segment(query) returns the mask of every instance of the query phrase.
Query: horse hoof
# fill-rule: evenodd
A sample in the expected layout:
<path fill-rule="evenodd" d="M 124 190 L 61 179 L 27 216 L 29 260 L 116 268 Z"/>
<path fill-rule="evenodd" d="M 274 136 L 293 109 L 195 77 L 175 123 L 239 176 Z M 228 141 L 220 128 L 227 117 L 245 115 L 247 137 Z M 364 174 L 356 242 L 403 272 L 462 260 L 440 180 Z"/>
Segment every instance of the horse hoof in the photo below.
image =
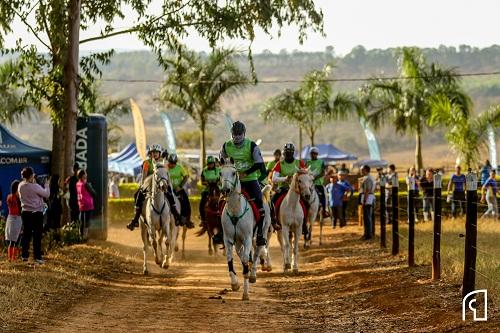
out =
<path fill-rule="evenodd" d="M 266 266 L 266 271 L 268 272 L 272 272 L 273 268 L 272 270 L 272 266 L 268 266 L 267 268 Z"/>
<path fill-rule="evenodd" d="M 163 262 L 161 266 L 163 269 L 168 269 L 169 268 L 169 264 L 167 262 Z"/>
<path fill-rule="evenodd" d="M 145 276 L 149 275 L 149 273 L 146 269 L 145 271 L 144 269 L 143 274 Z"/>
<path fill-rule="evenodd" d="M 238 284 L 231 284 L 232 291 L 238 291 L 240 289 L 240 285 Z"/>
<path fill-rule="evenodd" d="M 285 269 L 286 270 L 290 270 L 291 268 L 291 264 L 290 263 L 286 263 L 285 266 L 284 270 Z"/>
<path fill-rule="evenodd" d="M 249 295 L 247 294 L 243 294 L 242 299 L 244 301 L 249 301 Z"/>
<path fill-rule="evenodd" d="M 213 255 L 213 251 L 210 249 L 208 253 L 209 253 L 210 256 Z"/>
<path fill-rule="evenodd" d="M 250 276 L 249 278 L 249 282 L 252 283 L 256 283 L 256 276 Z"/>
<path fill-rule="evenodd" d="M 294 274 L 298 274 L 299 273 L 299 269 L 298 268 L 294 268 L 293 271 Z"/>
<path fill-rule="evenodd" d="M 174 249 L 175 252 L 178 252 L 179 251 L 179 247 L 176 245 Z"/>

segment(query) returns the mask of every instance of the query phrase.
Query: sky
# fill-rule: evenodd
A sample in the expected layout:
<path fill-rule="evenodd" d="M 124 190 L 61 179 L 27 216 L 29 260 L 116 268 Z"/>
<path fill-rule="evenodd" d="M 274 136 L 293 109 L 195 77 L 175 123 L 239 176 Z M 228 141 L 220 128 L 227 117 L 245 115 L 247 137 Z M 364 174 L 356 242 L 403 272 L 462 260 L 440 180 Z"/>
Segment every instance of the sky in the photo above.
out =
<path fill-rule="evenodd" d="M 265 49 L 278 52 L 282 49 L 308 51 L 323 51 L 327 45 L 333 46 L 337 55 L 347 54 L 354 46 L 361 45 L 368 49 L 404 46 L 435 47 L 440 45 L 453 46 L 464 44 L 480 47 L 484 47 L 500 43 L 500 24 L 497 17 L 500 12 L 500 0 L 421 0 L 417 1 L 401 0 L 318 0 L 314 1 L 323 11 L 326 37 L 312 32 L 302 46 L 297 41 L 297 30 L 293 27 L 284 27 L 280 39 L 275 34 L 272 38 L 259 31 L 252 47 L 254 52 L 260 52 Z M 97 42 L 82 44 L 81 51 L 99 50 L 113 48 L 119 50 L 148 49 L 134 35 L 124 35 Z M 26 31 L 25 25 L 16 21 L 13 27 L 15 33 L 7 38 L 7 46 L 13 46 L 16 39 L 21 38 L 26 41 L 37 43 Z M 208 43 L 194 35 L 184 41 L 191 49 L 209 51 Z M 248 42 L 239 40 L 224 41 L 224 45 L 242 48 L 248 47 Z M 131 13 L 126 20 L 116 22 L 116 27 L 126 28 L 134 25 Z M 98 35 L 101 27 L 97 25 L 90 30 L 81 33 L 81 38 Z M 158 5 L 161 1 L 155 1 L 154 5 Z"/>

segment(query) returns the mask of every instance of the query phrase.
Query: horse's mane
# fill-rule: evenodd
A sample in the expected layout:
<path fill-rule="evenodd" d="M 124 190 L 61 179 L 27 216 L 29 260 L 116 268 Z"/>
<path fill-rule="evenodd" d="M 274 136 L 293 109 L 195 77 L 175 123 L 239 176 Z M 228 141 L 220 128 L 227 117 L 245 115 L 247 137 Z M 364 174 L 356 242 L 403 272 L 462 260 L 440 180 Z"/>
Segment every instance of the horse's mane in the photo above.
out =
<path fill-rule="evenodd" d="M 308 169 L 300 168 L 298 169 L 297 170 L 297 174 L 308 174 L 309 172 L 309 170 Z"/>

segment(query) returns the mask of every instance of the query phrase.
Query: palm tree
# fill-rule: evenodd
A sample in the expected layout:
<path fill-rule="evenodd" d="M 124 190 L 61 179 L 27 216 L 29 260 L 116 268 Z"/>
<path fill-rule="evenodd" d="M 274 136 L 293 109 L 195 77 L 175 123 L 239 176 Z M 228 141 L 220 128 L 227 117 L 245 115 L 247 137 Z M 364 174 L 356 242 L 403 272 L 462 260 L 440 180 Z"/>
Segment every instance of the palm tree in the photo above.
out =
<path fill-rule="evenodd" d="M 462 161 L 467 168 L 477 167 L 479 163 L 480 150 L 488 147 L 488 141 L 489 127 L 498 132 L 500 128 L 500 105 L 493 106 L 488 110 L 471 118 L 464 117 L 460 112 L 453 110 L 455 106 L 445 100 L 435 100 L 435 111 L 431 118 L 431 124 L 436 122 L 441 124 L 445 124 L 447 129 L 445 136 L 451 148 L 458 156 L 458 160 Z"/>
<path fill-rule="evenodd" d="M 466 119 L 470 111 L 470 98 L 460 89 L 459 80 L 454 69 L 445 69 L 434 63 L 428 65 L 420 50 L 416 48 L 404 48 L 400 51 L 399 64 L 400 80 L 393 80 L 385 81 L 381 80 L 375 81 L 364 88 L 370 96 L 368 106 L 367 119 L 375 129 L 388 122 L 394 125 L 397 133 L 415 135 L 416 144 L 415 149 L 415 165 L 419 171 L 423 169 L 422 143 L 421 142 L 424 131 L 429 125 L 429 120 L 432 114 L 436 99 L 444 99 L 455 105 L 452 111 L 461 113 Z M 437 121 L 434 125 L 440 125 Z"/>
<path fill-rule="evenodd" d="M 356 103 L 354 97 L 344 93 L 338 93 L 332 100 L 332 85 L 328 81 L 331 71 L 331 66 L 327 66 L 321 71 L 316 70 L 306 74 L 303 82 L 297 90 L 286 90 L 279 95 L 272 98 L 265 104 L 261 115 L 266 121 L 272 119 L 279 119 L 293 124 L 299 127 L 299 148 L 302 149 L 302 143 L 301 134 L 304 130 L 309 137 L 311 146 L 315 144 L 315 137 L 318 130 L 327 122 L 333 119 L 345 118 L 350 112 L 356 108 Z"/>
<path fill-rule="evenodd" d="M 214 117 L 221 112 L 221 96 L 238 92 L 250 82 L 232 59 L 239 53 L 233 49 L 217 49 L 205 57 L 193 51 L 182 49 L 175 55 L 164 58 L 161 62 L 167 72 L 167 78 L 160 90 L 160 99 L 163 103 L 177 107 L 188 114 L 196 123 L 200 132 L 200 168 L 204 167 L 206 152 L 206 127 Z"/>

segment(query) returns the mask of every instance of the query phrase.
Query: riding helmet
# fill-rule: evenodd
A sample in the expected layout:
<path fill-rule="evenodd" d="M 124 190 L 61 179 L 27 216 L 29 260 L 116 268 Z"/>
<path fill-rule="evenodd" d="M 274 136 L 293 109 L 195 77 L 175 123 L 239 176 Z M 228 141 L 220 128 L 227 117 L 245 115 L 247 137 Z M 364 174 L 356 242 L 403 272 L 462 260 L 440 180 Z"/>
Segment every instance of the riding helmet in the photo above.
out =
<path fill-rule="evenodd" d="M 239 121 L 237 121 L 232 124 L 231 131 L 232 135 L 238 136 L 239 135 L 244 135 L 246 131 L 245 125 L 241 122 Z"/>
<path fill-rule="evenodd" d="M 208 156 L 207 159 L 207 164 L 215 163 L 215 158 L 212 156 Z"/>
<path fill-rule="evenodd" d="M 161 145 L 157 144 L 153 144 L 150 149 L 150 152 L 161 152 L 159 153 L 163 152 L 163 147 L 162 149 Z"/>
<path fill-rule="evenodd" d="M 286 152 L 290 152 L 294 153 L 295 151 L 295 145 L 294 147 L 293 143 L 286 143 L 283 148 L 283 152 L 286 153 Z"/>
<path fill-rule="evenodd" d="M 175 164 L 179 161 L 178 160 L 177 154 L 170 154 L 168 157 L 168 162 L 174 164 Z"/>

